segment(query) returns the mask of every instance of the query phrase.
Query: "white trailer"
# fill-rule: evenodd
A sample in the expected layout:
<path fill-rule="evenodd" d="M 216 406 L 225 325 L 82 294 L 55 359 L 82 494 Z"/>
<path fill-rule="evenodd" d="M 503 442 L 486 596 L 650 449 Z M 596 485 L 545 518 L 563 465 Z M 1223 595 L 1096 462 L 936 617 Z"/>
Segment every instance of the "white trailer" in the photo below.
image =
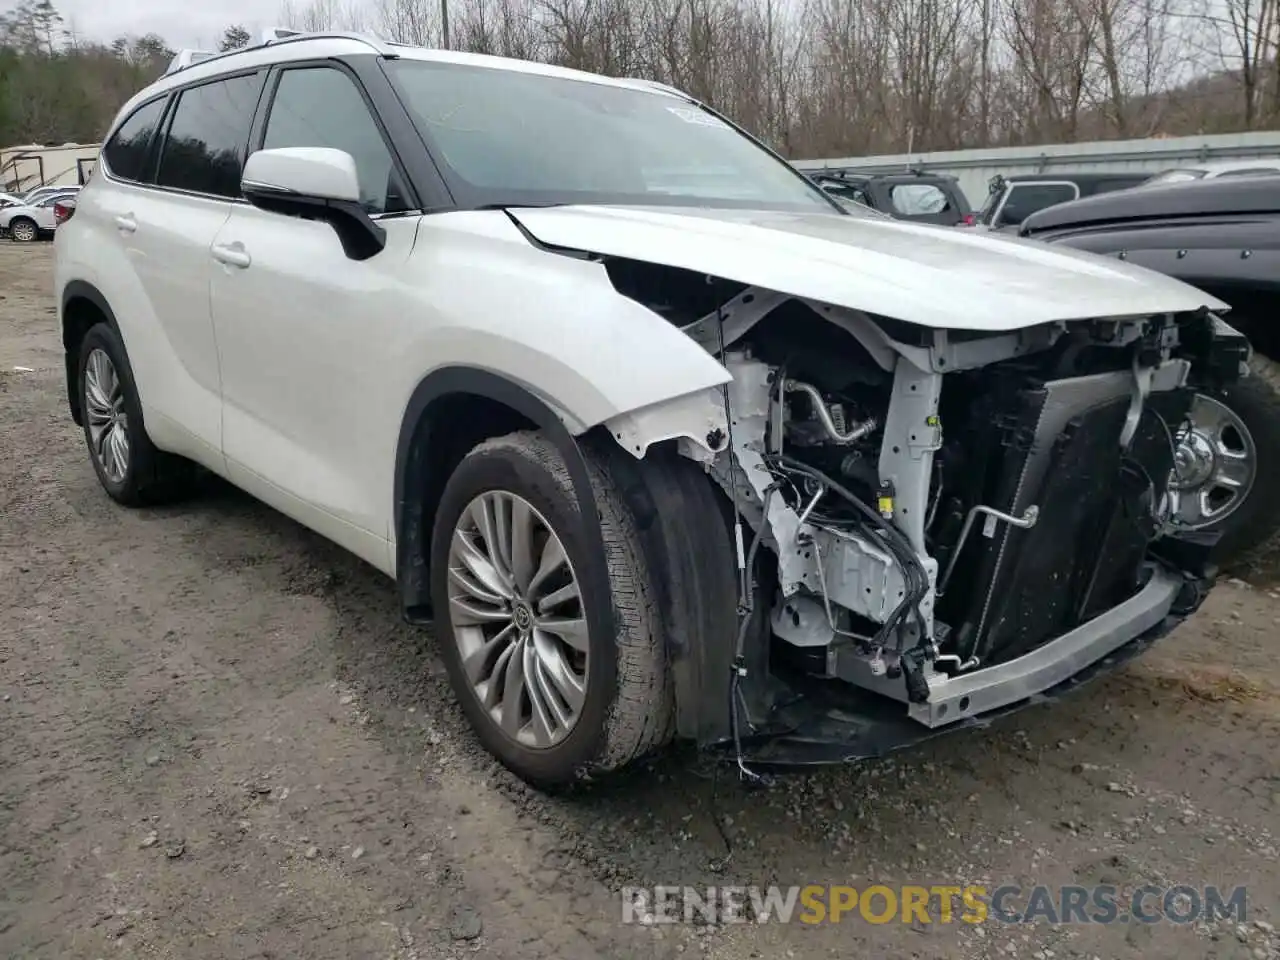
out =
<path fill-rule="evenodd" d="M 100 150 L 100 144 L 79 144 L 69 143 L 58 146 L 26 145 L 0 148 L 0 192 L 22 194 L 40 186 L 72 186 L 82 184 L 92 172 Z"/>

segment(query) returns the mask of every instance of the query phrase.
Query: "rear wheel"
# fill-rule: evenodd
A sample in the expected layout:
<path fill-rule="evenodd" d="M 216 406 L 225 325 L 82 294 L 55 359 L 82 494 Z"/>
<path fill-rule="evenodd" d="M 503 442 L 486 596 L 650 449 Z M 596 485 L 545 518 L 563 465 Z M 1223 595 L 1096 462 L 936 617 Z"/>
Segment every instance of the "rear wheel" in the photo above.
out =
<path fill-rule="evenodd" d="M 453 687 L 484 748 L 519 776 L 537 785 L 554 786 L 617 768 L 668 740 L 673 710 L 660 621 L 634 521 L 603 465 L 589 459 L 589 473 L 600 519 L 606 561 L 603 579 L 587 566 L 594 560 L 581 537 L 578 505 L 567 468 L 556 446 L 538 432 L 519 432 L 480 444 L 466 456 L 449 480 L 437 512 L 431 551 L 432 592 L 437 634 Z M 612 611 L 613 631 L 605 636 L 591 625 L 601 610 Z"/>
<path fill-rule="evenodd" d="M 9 229 L 12 240 L 16 242 L 33 242 L 38 239 L 39 231 L 35 222 L 29 218 L 19 217 L 11 221 Z"/>
<path fill-rule="evenodd" d="M 142 414 L 136 388 L 121 340 L 114 330 L 104 322 L 90 329 L 83 339 L 79 354 L 79 391 L 84 434 L 93 467 L 103 488 L 117 502 L 131 506 L 153 503 L 172 498 L 185 491 L 194 472 L 190 463 L 154 447 L 142 427 Z"/>

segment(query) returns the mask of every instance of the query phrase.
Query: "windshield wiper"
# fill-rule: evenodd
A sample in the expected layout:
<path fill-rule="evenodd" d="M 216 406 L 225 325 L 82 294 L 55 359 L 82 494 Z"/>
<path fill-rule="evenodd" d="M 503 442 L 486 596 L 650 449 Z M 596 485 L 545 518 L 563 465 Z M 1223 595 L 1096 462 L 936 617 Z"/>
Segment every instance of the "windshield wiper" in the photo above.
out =
<path fill-rule="evenodd" d="M 492 202 L 473 206 L 468 208 L 474 210 L 494 210 L 540 208 L 560 207 L 568 205 L 566 202 Z"/>

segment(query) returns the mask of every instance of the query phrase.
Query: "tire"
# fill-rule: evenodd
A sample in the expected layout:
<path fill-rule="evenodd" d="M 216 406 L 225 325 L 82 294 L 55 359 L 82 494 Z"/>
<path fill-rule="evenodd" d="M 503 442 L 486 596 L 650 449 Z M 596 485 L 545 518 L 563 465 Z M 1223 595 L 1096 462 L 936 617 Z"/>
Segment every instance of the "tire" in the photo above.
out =
<path fill-rule="evenodd" d="M 539 432 L 518 432 L 482 443 L 469 452 L 448 481 L 436 514 L 431 547 L 431 583 L 436 632 L 455 693 L 482 746 L 516 775 L 538 787 L 551 788 L 615 770 L 669 741 L 674 716 L 672 687 L 665 655 L 665 639 L 653 588 L 632 515 L 601 461 L 584 449 L 601 524 L 610 596 L 591 595 L 592 577 L 583 575 L 591 556 L 578 532 L 579 512 L 570 475 L 558 448 Z M 492 585 L 492 565 L 476 567 L 462 540 L 485 549 L 488 541 L 479 534 L 478 509 L 501 507 L 506 530 L 516 529 L 515 514 L 530 509 L 532 560 L 516 573 L 518 564 L 507 561 L 506 583 L 524 581 L 530 589 L 509 599 L 476 600 L 467 585 L 477 585 L 477 568 Z M 612 606 L 614 636 L 600 636 L 588 628 L 574 640 L 580 651 L 560 636 L 520 621 L 520 606 L 542 624 L 585 617 L 586 624 L 603 603 Z M 541 581 L 528 575 L 555 534 L 569 563 Z M 562 595 L 566 576 L 579 585 L 580 600 L 541 610 L 538 598 Z M 517 664 L 526 684 L 515 709 L 505 697 Z M 506 612 L 507 620 L 477 628 L 471 621 L 475 610 Z M 574 705 L 563 690 L 584 688 L 571 723 L 560 722 Z M 568 683 L 551 683 L 563 662 L 574 672 Z M 552 722 L 539 724 L 534 693 Z M 472 654 L 481 647 L 481 636 L 488 638 L 487 654 Z M 556 649 L 545 657 L 549 635 Z M 527 681 L 530 669 L 544 679 Z M 502 629 L 507 640 L 492 639 Z M 549 533 L 536 532 L 541 523 Z"/>
<path fill-rule="evenodd" d="M 174 499 L 187 492 L 194 470 L 189 462 L 155 448 L 145 432 L 137 390 L 123 344 L 115 330 L 105 323 L 98 323 L 85 334 L 79 351 L 77 381 L 81 406 L 84 436 L 91 463 L 104 490 L 117 502 L 132 507 L 154 504 Z M 123 437 L 123 445 L 110 439 L 112 434 Z"/>
<path fill-rule="evenodd" d="M 10 238 L 15 242 L 31 243 L 39 239 L 40 232 L 36 223 L 31 219 L 24 217 L 19 217 L 10 222 L 9 229 Z"/>
<path fill-rule="evenodd" d="M 1215 561 L 1226 568 L 1244 563 L 1274 540 L 1280 531 L 1280 487 L 1270 481 L 1280 475 L 1280 364 L 1256 353 L 1251 358 L 1249 375 L 1228 386 L 1215 397 L 1232 411 L 1247 430 L 1255 459 L 1251 486 L 1238 507 L 1220 521 L 1205 525 L 1201 529 L 1222 531 L 1215 551 Z"/>

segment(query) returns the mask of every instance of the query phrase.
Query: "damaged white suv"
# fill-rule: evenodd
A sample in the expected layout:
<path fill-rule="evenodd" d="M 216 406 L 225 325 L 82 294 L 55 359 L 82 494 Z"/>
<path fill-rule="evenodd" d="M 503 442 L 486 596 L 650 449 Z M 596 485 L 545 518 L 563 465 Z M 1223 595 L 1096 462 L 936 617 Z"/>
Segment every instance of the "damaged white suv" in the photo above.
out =
<path fill-rule="evenodd" d="M 349 35 L 300 35 L 178 67 L 124 106 L 73 217 L 57 231 L 57 285 L 70 403 L 102 485 L 120 503 L 139 506 L 176 493 L 199 464 L 394 576 L 405 616 L 431 626 L 463 708 L 485 746 L 522 777 L 546 786 L 605 772 L 679 736 L 750 765 L 822 763 L 872 756 L 1061 692 L 1142 650 L 1198 606 L 1212 578 L 1208 539 L 1178 535 L 1176 440 L 1195 382 L 1238 377 L 1249 345 L 1215 315 L 1226 306 L 1184 284 L 1109 259 L 852 213 L 718 115 L 674 89 L 520 62 L 405 47 Z"/>

